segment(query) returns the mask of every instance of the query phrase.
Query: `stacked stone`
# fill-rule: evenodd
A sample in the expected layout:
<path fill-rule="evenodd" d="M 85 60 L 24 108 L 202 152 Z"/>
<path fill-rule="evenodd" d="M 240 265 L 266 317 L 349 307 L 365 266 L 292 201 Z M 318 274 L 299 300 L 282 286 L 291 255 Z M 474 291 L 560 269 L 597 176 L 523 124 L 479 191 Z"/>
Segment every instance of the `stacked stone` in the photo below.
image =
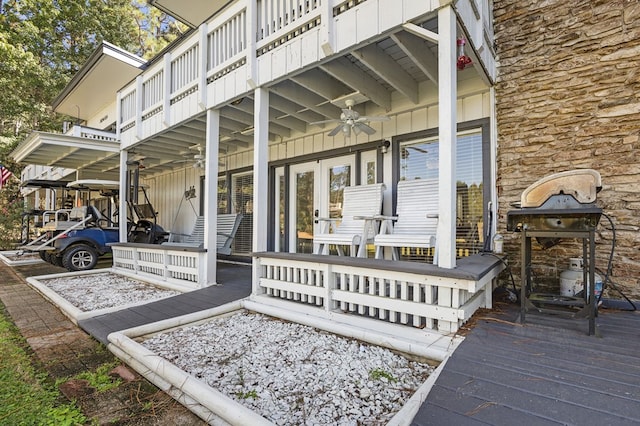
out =
<path fill-rule="evenodd" d="M 569 0 L 495 0 L 494 5 L 495 29 L 499 66 L 496 90 L 498 134 L 498 183 L 500 214 L 498 223 L 515 271 L 519 271 L 519 234 L 506 233 L 506 213 L 511 202 L 518 201 L 523 190 L 537 179 L 556 172 L 580 168 L 592 168 L 600 172 L 604 184 L 597 203 L 614 222 L 617 234 L 612 280 L 631 298 L 640 299 L 640 168 L 640 162 L 636 155 L 639 148 L 640 122 L 640 5 L 637 1 L 615 0 L 589 1 Z M 564 242 L 558 246 L 534 254 L 534 274 L 543 286 L 557 286 L 560 271 L 567 269 L 567 258 L 582 255 L 581 243 Z M 602 217 L 597 238 L 597 268 L 606 269 L 611 245 L 612 233 L 607 219 Z"/>

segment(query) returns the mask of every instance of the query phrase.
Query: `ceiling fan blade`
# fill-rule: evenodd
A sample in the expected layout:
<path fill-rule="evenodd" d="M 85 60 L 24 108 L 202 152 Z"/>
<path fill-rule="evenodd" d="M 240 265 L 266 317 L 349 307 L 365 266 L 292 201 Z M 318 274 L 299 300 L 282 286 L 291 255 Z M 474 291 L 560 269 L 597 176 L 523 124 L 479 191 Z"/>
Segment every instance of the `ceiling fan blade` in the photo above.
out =
<path fill-rule="evenodd" d="M 329 120 L 324 120 L 312 122 L 308 123 L 311 125 L 315 125 L 329 123 L 341 123 L 342 121 L 343 120 L 335 119 L 331 119 Z"/>
<path fill-rule="evenodd" d="M 361 122 L 354 124 L 354 127 L 360 130 L 369 135 L 371 135 L 375 133 L 377 131 L 365 123 L 359 123 Z"/>
<path fill-rule="evenodd" d="M 358 121 L 363 122 L 377 121 L 376 122 L 382 121 L 386 121 L 390 120 L 390 118 L 386 116 L 360 116 L 358 120 Z"/>
<path fill-rule="evenodd" d="M 343 128 L 343 124 L 341 124 L 337 126 L 329 133 L 328 132 L 328 136 L 334 136 L 341 132 L 342 128 Z"/>

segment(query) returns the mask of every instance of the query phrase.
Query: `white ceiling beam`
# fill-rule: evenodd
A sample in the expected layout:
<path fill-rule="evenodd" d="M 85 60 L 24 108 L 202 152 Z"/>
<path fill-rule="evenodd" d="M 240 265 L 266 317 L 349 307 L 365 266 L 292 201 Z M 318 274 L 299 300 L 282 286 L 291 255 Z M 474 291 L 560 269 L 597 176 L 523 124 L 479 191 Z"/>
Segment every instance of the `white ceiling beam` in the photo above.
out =
<path fill-rule="evenodd" d="M 312 69 L 304 73 L 290 78 L 299 85 L 308 89 L 329 101 L 339 98 L 353 91 L 350 88 L 328 74 L 316 69 Z"/>
<path fill-rule="evenodd" d="M 319 66 L 335 78 L 343 82 L 354 89 L 354 91 L 358 91 L 373 102 L 388 111 L 391 109 L 391 96 L 384 86 L 356 66 L 347 59 L 341 58 Z"/>
<path fill-rule="evenodd" d="M 404 32 L 399 32 L 390 36 L 404 52 L 415 64 L 433 83 L 438 84 L 438 77 L 437 58 L 425 44 L 423 40 L 411 34 Z"/>
<path fill-rule="evenodd" d="M 398 66 L 397 62 L 376 45 L 372 44 L 353 52 L 352 55 L 354 56 L 368 67 L 375 73 L 402 94 L 408 98 L 416 105 L 419 101 L 418 84 L 408 73 Z"/>
<path fill-rule="evenodd" d="M 429 41 L 433 43 L 438 44 L 439 39 L 439 35 L 436 33 L 414 24 L 410 23 L 405 23 L 402 27 L 407 31 L 425 40 Z"/>
<path fill-rule="evenodd" d="M 320 121 L 325 119 L 325 116 L 310 110 L 308 110 L 293 102 L 276 94 L 272 91 L 270 98 L 270 105 L 277 110 L 308 123 L 316 121 Z"/>
<path fill-rule="evenodd" d="M 230 107 L 226 107 L 220 112 L 225 117 L 245 124 L 249 127 L 253 126 L 253 115 L 250 113 L 246 113 L 243 111 Z M 290 137 L 291 132 L 289 128 L 274 123 L 270 123 L 269 128 L 270 133 L 284 137 Z"/>
<path fill-rule="evenodd" d="M 335 118 L 339 116 L 341 112 L 341 110 L 329 103 L 326 99 L 307 89 L 291 81 L 284 81 L 269 89 L 276 94 L 313 111 L 323 116 L 323 118 Z"/>
<path fill-rule="evenodd" d="M 269 108 L 269 119 L 272 124 L 281 125 L 290 129 L 294 129 L 301 132 L 306 132 L 306 122 L 291 116 L 287 117 L 280 117 L 281 113 L 280 115 L 275 109 Z M 253 114 L 254 103 L 252 99 L 246 98 L 241 102 L 236 105 L 232 104 L 229 106 L 235 108 L 250 114 Z"/>

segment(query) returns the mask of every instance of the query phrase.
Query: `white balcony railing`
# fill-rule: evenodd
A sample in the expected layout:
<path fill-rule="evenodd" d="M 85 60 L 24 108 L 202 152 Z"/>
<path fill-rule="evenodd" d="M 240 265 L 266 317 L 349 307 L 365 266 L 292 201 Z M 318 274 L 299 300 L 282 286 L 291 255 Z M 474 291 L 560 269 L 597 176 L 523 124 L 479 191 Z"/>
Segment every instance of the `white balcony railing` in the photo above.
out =
<path fill-rule="evenodd" d="M 202 111 L 246 93 L 256 84 L 260 85 L 281 78 L 287 74 L 324 58 L 324 45 L 335 41 L 337 48 L 364 42 L 373 35 L 389 31 L 417 17 L 423 17 L 428 13 L 435 13 L 438 1 L 406 0 L 388 2 L 369 0 L 348 1 L 342 0 L 253 0 L 235 2 L 165 55 L 165 60 L 154 64 L 119 94 L 119 133 L 134 135 L 139 140 Z M 488 0 L 467 0 L 456 5 L 461 8 L 460 17 L 469 26 L 473 26 L 472 41 L 484 49 L 481 53 L 481 60 L 490 60 L 492 52 L 485 39 L 492 36 L 492 28 L 487 28 L 491 12 Z M 370 29 L 354 33 L 353 25 L 362 25 L 360 16 L 368 16 Z M 217 81 L 235 71 L 243 72 L 221 84 Z M 291 44 L 296 40 L 303 40 L 286 53 L 279 48 Z M 125 146 L 134 139 L 125 135 L 122 140 Z M 279 56 L 262 60 L 262 56 L 272 53 Z M 340 36 L 340 31 L 350 33 Z M 247 70 L 240 69 L 247 64 Z M 267 64 L 279 64 L 274 67 Z"/>
<path fill-rule="evenodd" d="M 96 140 L 115 142 L 117 142 L 117 136 L 112 132 L 102 130 L 84 126 L 74 125 L 71 132 L 73 136 Z"/>

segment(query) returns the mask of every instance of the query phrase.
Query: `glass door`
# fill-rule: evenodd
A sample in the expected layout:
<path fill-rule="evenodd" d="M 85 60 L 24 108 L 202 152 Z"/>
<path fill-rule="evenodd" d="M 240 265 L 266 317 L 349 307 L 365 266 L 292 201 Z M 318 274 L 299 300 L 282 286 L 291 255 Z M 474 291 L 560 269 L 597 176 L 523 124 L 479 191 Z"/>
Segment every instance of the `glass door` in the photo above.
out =
<path fill-rule="evenodd" d="M 313 246 L 314 222 L 317 209 L 316 205 L 318 198 L 318 186 L 315 178 L 319 176 L 318 169 L 318 164 L 314 162 L 301 164 L 290 167 L 290 195 L 289 208 L 290 206 L 289 219 L 290 226 L 289 233 L 289 252 L 313 253 Z"/>
<path fill-rule="evenodd" d="M 289 252 L 310 253 L 314 252 L 313 241 L 313 234 L 319 231 L 319 224 L 315 223 L 317 217 L 339 218 L 342 214 L 342 200 L 344 188 L 354 184 L 354 168 L 355 155 L 340 157 L 295 165 L 290 168 L 289 221 L 290 225 L 289 234 Z"/>

